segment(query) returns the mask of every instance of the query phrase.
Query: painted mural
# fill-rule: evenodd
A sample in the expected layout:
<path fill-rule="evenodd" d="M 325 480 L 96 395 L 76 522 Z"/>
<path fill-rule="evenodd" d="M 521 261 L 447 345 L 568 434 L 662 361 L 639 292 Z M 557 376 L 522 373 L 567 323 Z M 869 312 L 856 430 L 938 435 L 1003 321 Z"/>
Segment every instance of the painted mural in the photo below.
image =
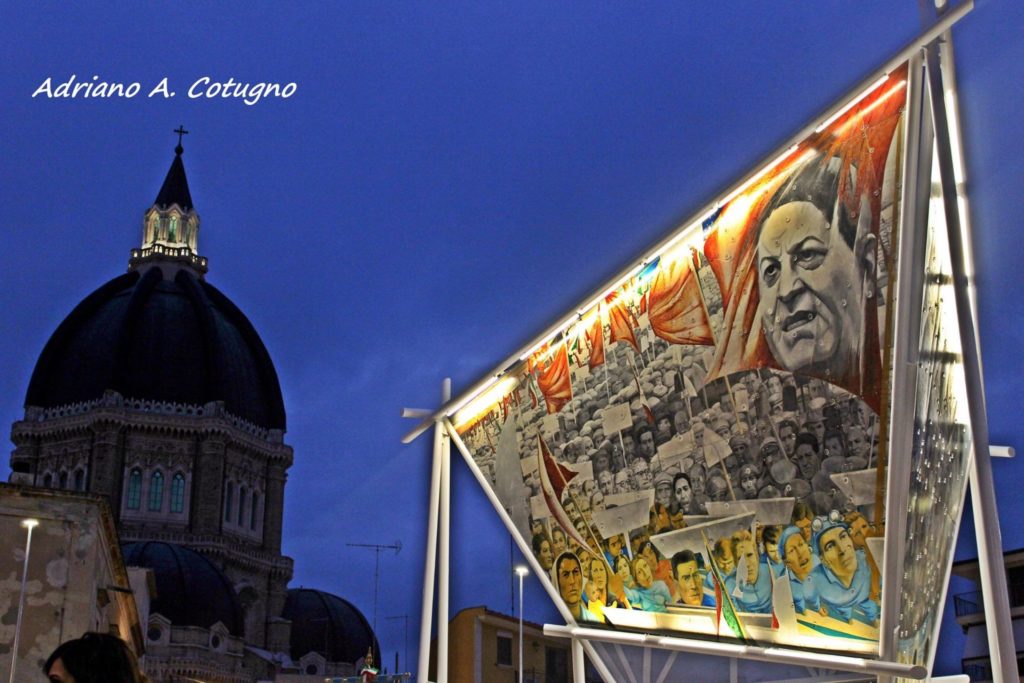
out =
<path fill-rule="evenodd" d="M 525 357 L 495 393 L 455 414 L 455 425 L 478 467 L 574 620 L 612 627 L 687 633 L 862 653 L 877 652 L 884 528 L 887 343 L 891 322 L 894 230 L 898 230 L 902 127 L 906 97 L 906 68 L 890 73 L 695 223 L 681 229 L 666 249 L 575 316 L 557 337 Z"/>

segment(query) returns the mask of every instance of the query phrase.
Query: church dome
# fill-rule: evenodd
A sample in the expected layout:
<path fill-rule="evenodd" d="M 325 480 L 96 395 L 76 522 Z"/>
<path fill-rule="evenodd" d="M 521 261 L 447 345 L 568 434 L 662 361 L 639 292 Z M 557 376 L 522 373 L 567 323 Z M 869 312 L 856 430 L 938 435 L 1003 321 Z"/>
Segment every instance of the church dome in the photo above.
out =
<path fill-rule="evenodd" d="M 164 615 L 174 626 L 194 626 L 209 628 L 220 621 L 232 635 L 242 636 L 244 627 L 242 607 L 234 588 L 229 580 L 209 559 L 194 551 L 179 545 L 162 542 L 136 542 L 122 545 L 125 566 L 145 567 L 154 570 L 156 586 L 156 597 L 151 604 L 150 612 Z"/>
<path fill-rule="evenodd" d="M 288 590 L 282 617 L 291 621 L 290 655 L 296 661 L 311 651 L 326 653 L 327 661 L 354 663 L 364 657 L 372 643 L 375 661 L 380 662 L 379 645 L 370 625 L 360 611 L 349 602 L 335 595 L 314 589 L 298 588 Z"/>
<path fill-rule="evenodd" d="M 200 221 L 194 207 L 183 164 L 180 128 L 175 156 L 153 205 L 143 214 L 141 247 L 132 251 L 129 272 L 106 283 L 81 302 L 56 329 L 38 360 L 26 394 L 25 407 L 51 408 L 99 399 L 110 389 L 127 399 L 199 405 L 222 400 L 227 411 L 264 429 L 285 430 L 285 413 L 277 375 L 266 348 L 248 319 L 228 298 L 204 280 L 208 261 L 197 252 Z"/>
<path fill-rule="evenodd" d="M 267 350 L 246 316 L 225 296 L 191 269 L 168 263 L 154 263 L 144 270 L 133 270 L 106 283 L 82 301 L 59 326 L 46 345 L 36 365 L 25 397 L 26 406 L 49 408 L 101 398 L 106 390 L 114 390 L 126 398 L 202 405 L 214 401 L 224 401 L 226 411 L 263 428 L 285 430 L 285 412 L 277 375 Z"/>

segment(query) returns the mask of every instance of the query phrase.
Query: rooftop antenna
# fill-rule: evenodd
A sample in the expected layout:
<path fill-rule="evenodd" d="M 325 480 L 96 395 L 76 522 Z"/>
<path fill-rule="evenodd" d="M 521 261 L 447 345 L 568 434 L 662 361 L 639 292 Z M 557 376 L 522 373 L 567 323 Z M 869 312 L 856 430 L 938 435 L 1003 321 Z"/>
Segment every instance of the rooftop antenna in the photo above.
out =
<path fill-rule="evenodd" d="M 375 556 L 374 598 L 373 628 L 374 636 L 376 638 L 377 630 L 377 613 L 379 574 L 380 555 L 383 550 L 394 550 L 396 555 L 401 551 L 401 540 L 397 540 L 392 544 L 377 544 L 349 543 L 345 544 L 350 547 L 358 547 L 367 548 L 375 551 Z"/>

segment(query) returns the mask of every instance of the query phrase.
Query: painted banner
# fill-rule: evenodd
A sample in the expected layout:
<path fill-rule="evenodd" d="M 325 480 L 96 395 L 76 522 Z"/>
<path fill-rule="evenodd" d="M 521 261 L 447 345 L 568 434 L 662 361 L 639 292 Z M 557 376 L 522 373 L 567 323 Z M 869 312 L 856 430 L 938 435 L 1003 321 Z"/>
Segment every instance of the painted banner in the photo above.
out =
<path fill-rule="evenodd" d="M 901 142 L 906 94 L 906 67 L 900 67 L 879 82 L 696 223 L 681 229 L 668 248 L 579 314 L 576 321 L 513 370 L 505 392 L 487 405 L 472 404 L 455 415 L 455 425 L 480 471 L 533 549 L 534 556 L 574 620 L 621 628 L 653 629 L 858 653 L 877 653 L 881 594 L 880 551 L 884 531 L 885 374 L 882 359 L 891 332 L 893 237 L 900 213 Z"/>

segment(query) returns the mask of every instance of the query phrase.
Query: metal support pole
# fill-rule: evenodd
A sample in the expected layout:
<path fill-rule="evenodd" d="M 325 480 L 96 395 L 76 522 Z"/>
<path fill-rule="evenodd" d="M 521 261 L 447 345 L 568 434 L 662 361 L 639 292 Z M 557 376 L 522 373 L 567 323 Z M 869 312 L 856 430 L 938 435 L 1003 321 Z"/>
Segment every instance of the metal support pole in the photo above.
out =
<path fill-rule="evenodd" d="M 12 659 L 10 673 L 10 683 L 14 683 L 16 670 L 22 620 L 24 610 L 27 579 L 31 546 L 32 534 L 34 527 L 38 525 L 38 520 L 34 519 L 26 519 L 22 521 L 22 526 L 27 529 L 27 533 L 21 585 L 17 615 L 15 633 L 12 648 Z"/>
<path fill-rule="evenodd" d="M 449 583 L 450 505 L 450 440 L 443 421 L 439 421 L 435 428 L 441 435 L 440 450 L 441 465 L 438 538 L 438 596 L 437 619 L 438 636 L 436 683 L 448 683 Z M 442 388 L 442 402 L 446 403 L 450 400 L 451 390 L 451 379 L 445 378 Z"/>
<path fill-rule="evenodd" d="M 434 605 L 433 601 L 438 539 L 438 522 L 440 507 L 440 496 L 443 424 L 439 423 L 435 428 L 430 490 L 422 601 L 421 621 L 417 670 L 417 680 L 421 683 L 428 683 L 433 610 Z"/>
<path fill-rule="evenodd" d="M 519 674 L 518 679 L 519 683 L 523 683 L 524 679 L 524 626 L 523 603 L 523 586 L 524 578 L 527 572 L 525 567 L 520 566 L 515 569 L 519 577 Z"/>
<path fill-rule="evenodd" d="M 585 683 L 585 663 L 583 645 L 579 639 L 573 638 L 571 641 L 572 665 L 573 673 L 573 683 Z"/>
<path fill-rule="evenodd" d="M 1005 570 L 1002 555 L 1002 543 L 992 473 L 986 406 L 982 378 L 982 367 L 974 292 L 973 265 L 968 262 L 970 254 L 961 219 L 953 149 L 945 102 L 947 94 L 939 64 L 938 43 L 927 48 L 927 62 L 936 144 L 954 285 L 953 292 L 957 308 L 974 456 L 970 471 L 970 483 L 988 640 L 994 683 L 1007 683 L 1018 680 L 1016 655 Z M 947 43 L 951 36 L 947 33 L 943 38 Z"/>

